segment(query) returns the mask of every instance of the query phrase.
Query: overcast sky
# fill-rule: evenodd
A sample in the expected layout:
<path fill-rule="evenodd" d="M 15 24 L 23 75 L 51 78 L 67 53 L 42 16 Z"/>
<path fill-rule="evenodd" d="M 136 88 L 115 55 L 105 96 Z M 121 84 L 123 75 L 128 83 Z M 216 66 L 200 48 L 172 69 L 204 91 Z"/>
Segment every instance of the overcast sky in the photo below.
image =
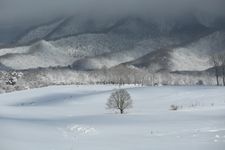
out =
<path fill-rule="evenodd" d="M 176 15 L 185 11 L 191 10 L 209 13 L 212 14 L 216 14 L 220 13 L 225 14 L 225 0 L 0 0 L 0 22 L 1 24 L 13 22 L 13 21 L 40 18 L 48 16 L 63 14 L 83 14 L 89 16 L 107 17 L 111 16 L 136 15 L 150 15 L 154 14 L 169 15 L 167 14 Z"/>

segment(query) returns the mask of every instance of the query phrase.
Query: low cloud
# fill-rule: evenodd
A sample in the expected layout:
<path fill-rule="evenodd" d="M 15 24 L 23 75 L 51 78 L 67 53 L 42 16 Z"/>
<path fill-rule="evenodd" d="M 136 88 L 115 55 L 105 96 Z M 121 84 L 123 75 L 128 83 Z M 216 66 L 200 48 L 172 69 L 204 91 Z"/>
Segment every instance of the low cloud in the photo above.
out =
<path fill-rule="evenodd" d="M 186 11 L 194 11 L 204 13 L 208 13 L 218 15 L 225 15 L 225 4 L 224 0 L 0 0 L 0 23 L 3 24 L 8 22 L 19 21 L 25 21 L 31 19 L 40 18 L 44 18 L 49 16 L 66 15 L 76 14 L 97 17 L 121 16 L 130 15 L 141 15 L 145 16 L 162 15 L 178 15 Z"/>

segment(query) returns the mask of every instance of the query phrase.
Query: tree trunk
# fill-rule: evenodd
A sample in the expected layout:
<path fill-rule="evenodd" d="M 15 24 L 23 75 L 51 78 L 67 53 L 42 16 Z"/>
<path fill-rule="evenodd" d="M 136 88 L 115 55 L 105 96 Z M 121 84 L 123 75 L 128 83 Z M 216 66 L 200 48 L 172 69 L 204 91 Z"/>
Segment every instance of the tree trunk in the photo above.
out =
<path fill-rule="evenodd" d="M 219 86 L 219 76 L 217 75 L 216 74 L 217 86 Z"/>
<path fill-rule="evenodd" d="M 223 86 L 225 86 L 225 66 L 223 66 Z"/>
<path fill-rule="evenodd" d="M 215 69 L 216 75 L 215 73 L 216 76 L 217 86 L 219 86 L 219 74 L 218 67 L 215 67 Z"/>
<path fill-rule="evenodd" d="M 124 110 L 122 109 L 120 109 L 120 113 L 123 114 L 124 112 Z"/>

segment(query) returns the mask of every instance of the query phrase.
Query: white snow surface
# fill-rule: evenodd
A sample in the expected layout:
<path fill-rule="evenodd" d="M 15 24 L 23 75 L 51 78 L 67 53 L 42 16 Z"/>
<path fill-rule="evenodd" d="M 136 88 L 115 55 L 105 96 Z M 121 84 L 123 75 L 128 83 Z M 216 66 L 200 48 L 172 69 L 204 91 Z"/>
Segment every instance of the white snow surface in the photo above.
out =
<path fill-rule="evenodd" d="M 193 52 L 193 49 L 183 48 L 178 48 L 171 54 L 172 58 L 171 60 L 173 65 L 172 66 L 172 70 L 177 71 L 202 71 L 207 69 L 211 67 L 208 54 L 201 53 L 203 54 L 196 53 L 198 52 Z"/>
<path fill-rule="evenodd" d="M 76 62 L 74 63 L 76 66 L 78 61 L 78 68 L 86 69 L 88 70 L 97 69 L 101 69 L 105 67 L 108 68 L 116 66 L 120 64 L 134 60 L 147 54 L 155 50 L 156 44 L 151 40 L 146 40 L 139 42 L 134 48 L 127 50 L 115 52 L 108 53 L 101 55 L 93 57 L 90 57 L 79 60 Z"/>
<path fill-rule="evenodd" d="M 214 53 L 224 51 L 224 37 L 225 33 L 224 31 L 222 32 L 215 32 L 205 37 L 201 38 L 197 41 L 190 44 L 188 46 L 174 49 L 172 53 L 171 54 L 172 70 L 175 71 L 200 71 L 205 70 L 213 66 L 209 63 L 209 56 Z"/>
<path fill-rule="evenodd" d="M 26 53 L 21 53 L 21 52 L 23 48 L 19 49 L 16 49 L 14 50 L 18 52 L 16 53 L 11 53 L 8 57 L 4 57 L 0 58 L 0 63 L 1 63 L 6 66 L 15 69 L 28 69 L 42 67 L 48 67 L 61 66 L 65 66 L 70 65 L 73 61 L 73 57 L 69 55 L 66 51 L 62 51 L 62 50 L 55 47 L 53 45 L 46 41 L 41 41 L 39 42 L 34 44 L 30 47 L 29 48 L 25 47 L 24 52 L 26 49 Z"/>
<path fill-rule="evenodd" d="M 9 54 L 20 54 L 27 53 L 29 49 L 30 46 L 22 46 L 22 47 L 8 48 L 0 49 L 0 56 L 3 56 Z"/>
<path fill-rule="evenodd" d="M 151 149 L 156 150 L 218 150 L 224 150 L 225 146 L 225 88 L 221 87 L 152 87 L 124 86 L 120 88 L 126 88 L 134 101 L 133 108 L 129 110 L 123 115 L 105 109 L 107 99 L 112 91 L 119 86 L 103 85 L 89 85 L 77 86 L 73 85 L 71 86 L 55 86 L 11 93 L 4 94 L 0 95 L 0 149 L 5 150 L 89 150 L 147 150 Z M 180 107 L 176 112 L 169 109 L 172 104 Z"/>

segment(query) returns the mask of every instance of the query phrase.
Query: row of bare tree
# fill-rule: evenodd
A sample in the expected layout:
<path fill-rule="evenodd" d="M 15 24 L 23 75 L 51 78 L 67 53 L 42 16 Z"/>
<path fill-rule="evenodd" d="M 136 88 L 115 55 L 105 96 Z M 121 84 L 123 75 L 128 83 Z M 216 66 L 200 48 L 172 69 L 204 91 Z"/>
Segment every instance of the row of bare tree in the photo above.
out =
<path fill-rule="evenodd" d="M 215 73 L 215 74 L 217 85 L 218 86 L 220 85 L 220 81 L 219 79 L 221 75 L 222 79 L 222 83 L 223 81 L 222 85 L 225 86 L 225 53 L 221 53 L 219 54 L 213 54 L 211 57 L 210 61 L 213 66 Z"/>

